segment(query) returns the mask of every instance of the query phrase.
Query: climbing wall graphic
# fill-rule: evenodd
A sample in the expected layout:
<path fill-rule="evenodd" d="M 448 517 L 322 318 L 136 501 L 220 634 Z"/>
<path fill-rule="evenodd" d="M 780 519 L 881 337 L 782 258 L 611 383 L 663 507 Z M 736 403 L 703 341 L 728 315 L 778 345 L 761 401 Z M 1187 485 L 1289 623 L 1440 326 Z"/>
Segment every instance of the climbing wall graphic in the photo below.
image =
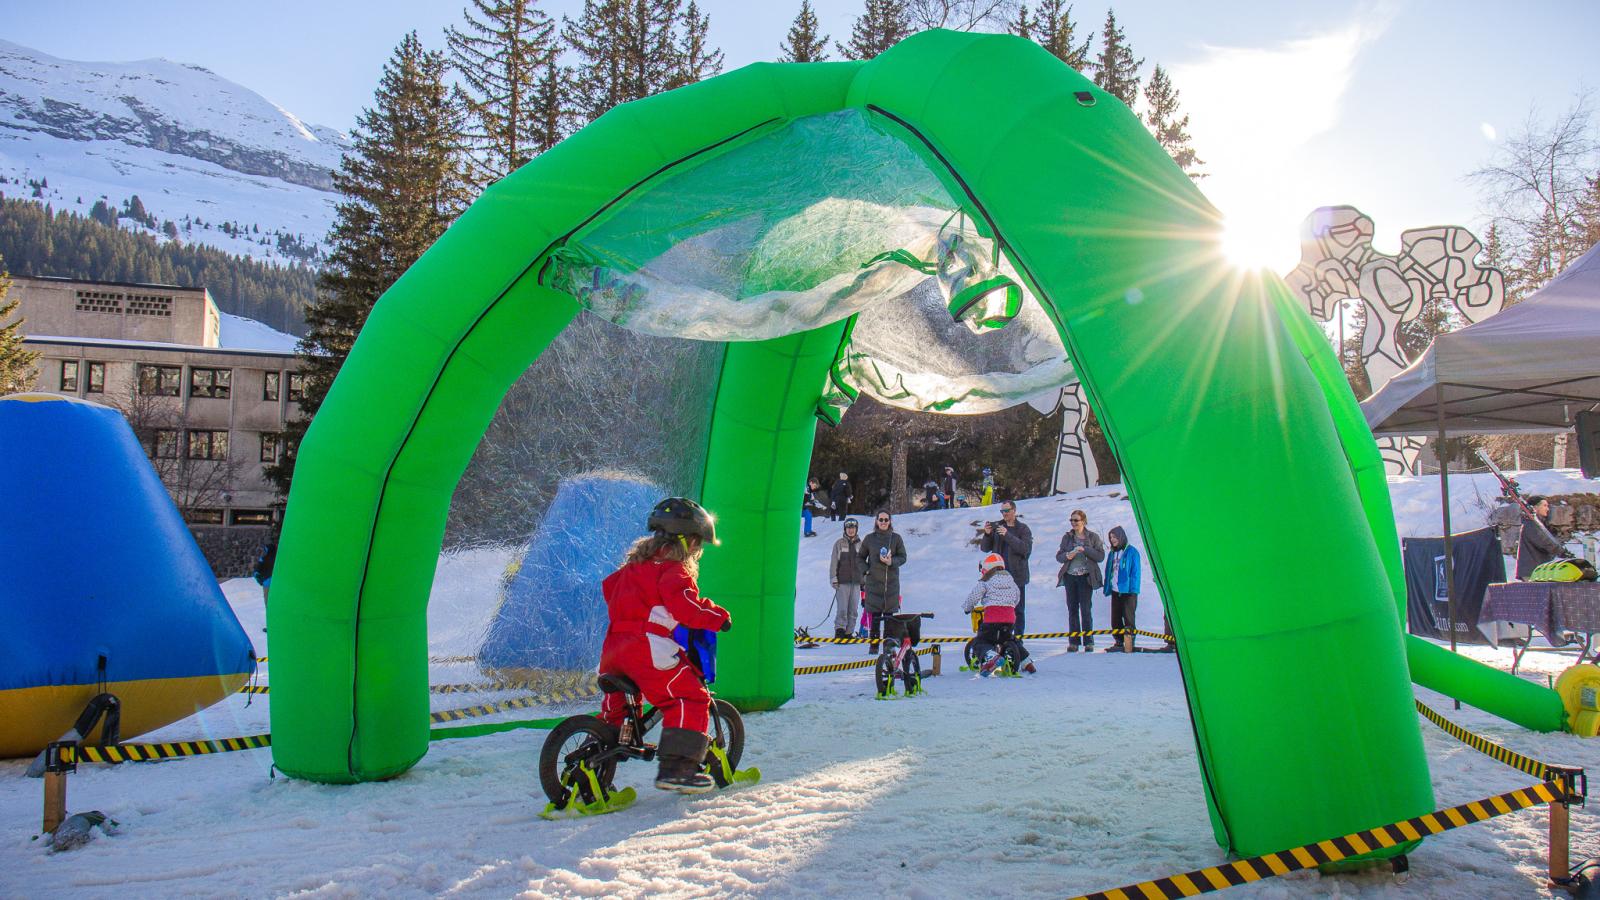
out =
<path fill-rule="evenodd" d="M 1390 256 L 1373 248 L 1374 221 L 1352 206 L 1319 207 L 1301 224 L 1302 261 L 1283 279 L 1318 322 L 1330 322 L 1344 314 L 1347 301 L 1355 301 L 1365 309 L 1365 323 L 1360 332 L 1360 360 L 1374 392 L 1412 362 L 1399 343 L 1401 326 L 1418 318 L 1429 300 L 1446 300 L 1469 325 L 1497 313 L 1504 304 L 1503 272 L 1476 262 L 1483 246 L 1471 232 L 1459 226 L 1439 226 L 1402 232 L 1400 253 Z M 1389 474 L 1413 473 L 1424 441 L 1415 437 L 1382 438 L 1378 442 Z"/>
<path fill-rule="evenodd" d="M 1097 485 L 1099 473 L 1084 432 L 1089 410 L 1080 382 L 1074 382 L 1064 387 L 1039 395 L 1029 400 L 1030 405 L 1043 415 L 1049 416 L 1060 410 L 1063 416 L 1062 429 L 1052 476 L 1052 494 L 1066 493 Z"/>

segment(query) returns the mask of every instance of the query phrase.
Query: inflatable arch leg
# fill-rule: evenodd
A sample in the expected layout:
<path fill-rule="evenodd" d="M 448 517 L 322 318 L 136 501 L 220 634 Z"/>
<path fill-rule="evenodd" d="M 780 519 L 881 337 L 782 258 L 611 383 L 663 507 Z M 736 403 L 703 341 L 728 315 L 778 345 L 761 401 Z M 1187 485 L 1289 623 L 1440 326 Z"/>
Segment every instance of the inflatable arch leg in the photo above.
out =
<path fill-rule="evenodd" d="M 426 751 L 425 605 L 451 490 L 505 390 L 577 307 L 536 282 L 545 255 L 575 229 L 636 189 L 765 123 L 853 107 L 913 149 L 989 229 L 1056 324 L 1126 470 L 1140 524 L 1171 611 L 1218 841 L 1247 856 L 1423 814 L 1433 803 L 1392 592 L 1324 390 L 1274 304 L 1271 287 L 1230 270 L 1216 253 L 1220 218 L 1126 108 L 1031 42 L 1009 36 L 924 32 L 866 64 L 759 65 L 618 108 L 490 189 L 381 300 L 303 445 L 279 557 L 273 602 L 275 760 L 286 773 L 328 781 L 372 780 L 403 772 Z M 707 556 L 707 593 L 759 610 L 760 627 L 731 633 L 750 669 L 733 686 L 749 705 L 781 704 L 793 687 L 776 662 L 789 647 L 793 579 L 792 490 L 804 473 L 802 409 L 816 402 L 829 341 L 825 329 L 731 350 L 714 416 L 705 501 L 753 539 Z M 1233 534 L 1214 522 L 1260 523 L 1267 498 L 1295 498 L 1272 515 L 1272 533 L 1296 535 L 1305 552 L 1339 564 L 1282 569 L 1283 546 L 1260 529 Z M 1257 492 L 1194 490 L 1229 471 L 1252 471 Z M 789 360 L 781 396 L 740 397 L 757 380 L 774 387 L 781 375 L 777 361 Z M 742 457 L 740 428 L 767 429 L 758 453 Z M 1274 578 L 1229 578 L 1226 571 L 1274 571 Z"/>

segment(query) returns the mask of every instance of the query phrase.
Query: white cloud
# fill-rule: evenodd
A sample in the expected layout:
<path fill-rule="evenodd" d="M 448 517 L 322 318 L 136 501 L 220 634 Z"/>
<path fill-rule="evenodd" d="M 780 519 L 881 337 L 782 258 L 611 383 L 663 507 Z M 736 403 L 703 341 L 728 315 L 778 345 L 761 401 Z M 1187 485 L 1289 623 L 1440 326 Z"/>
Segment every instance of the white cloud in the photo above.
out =
<path fill-rule="evenodd" d="M 1261 244 L 1271 268 L 1286 272 L 1298 259 L 1298 223 L 1324 199 L 1303 153 L 1309 141 L 1337 125 L 1361 49 L 1384 31 L 1393 15 L 1369 10 L 1338 30 L 1261 47 L 1204 47 L 1199 61 L 1173 65 L 1170 70 L 1185 112 L 1191 115 L 1193 141 L 1209 175 L 1199 186 L 1228 219 L 1230 232 L 1247 244 Z"/>

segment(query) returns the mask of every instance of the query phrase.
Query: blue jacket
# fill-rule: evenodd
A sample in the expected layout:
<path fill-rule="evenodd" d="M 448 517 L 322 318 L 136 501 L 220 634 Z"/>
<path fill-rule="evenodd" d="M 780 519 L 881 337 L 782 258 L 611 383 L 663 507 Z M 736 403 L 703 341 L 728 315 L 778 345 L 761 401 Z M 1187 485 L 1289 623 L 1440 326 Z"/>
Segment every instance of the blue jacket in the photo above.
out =
<path fill-rule="evenodd" d="M 1108 537 L 1115 536 L 1121 548 L 1108 551 L 1105 564 L 1103 594 L 1108 596 L 1114 593 L 1136 594 L 1140 591 L 1141 579 L 1140 555 L 1137 549 L 1128 544 L 1126 536 L 1121 527 L 1117 526 L 1110 530 Z"/>

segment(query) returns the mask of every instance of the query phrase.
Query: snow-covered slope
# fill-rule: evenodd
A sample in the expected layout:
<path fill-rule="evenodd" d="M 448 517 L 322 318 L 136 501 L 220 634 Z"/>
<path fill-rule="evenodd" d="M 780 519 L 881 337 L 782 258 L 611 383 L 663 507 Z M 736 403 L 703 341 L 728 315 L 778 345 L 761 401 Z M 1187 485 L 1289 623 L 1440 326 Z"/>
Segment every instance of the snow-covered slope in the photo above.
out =
<path fill-rule="evenodd" d="M 222 313 L 220 325 L 220 345 L 225 348 L 292 352 L 296 349 L 299 339 L 293 335 L 283 333 L 253 319 Z"/>
<path fill-rule="evenodd" d="M 0 177 L 11 183 L 0 187 L 9 196 L 34 196 L 56 206 L 87 214 L 98 199 L 119 210 L 136 194 L 157 223 L 175 222 L 183 238 L 262 258 L 291 256 L 279 247 L 278 234 L 313 244 L 325 235 L 333 213 L 332 173 L 349 144 L 344 136 L 331 128 L 307 124 L 255 92 L 228 81 L 203 68 L 157 59 L 123 63 L 66 61 L 0 39 Z M 249 235 L 229 235 L 218 228 L 223 222 L 243 226 Z"/>

